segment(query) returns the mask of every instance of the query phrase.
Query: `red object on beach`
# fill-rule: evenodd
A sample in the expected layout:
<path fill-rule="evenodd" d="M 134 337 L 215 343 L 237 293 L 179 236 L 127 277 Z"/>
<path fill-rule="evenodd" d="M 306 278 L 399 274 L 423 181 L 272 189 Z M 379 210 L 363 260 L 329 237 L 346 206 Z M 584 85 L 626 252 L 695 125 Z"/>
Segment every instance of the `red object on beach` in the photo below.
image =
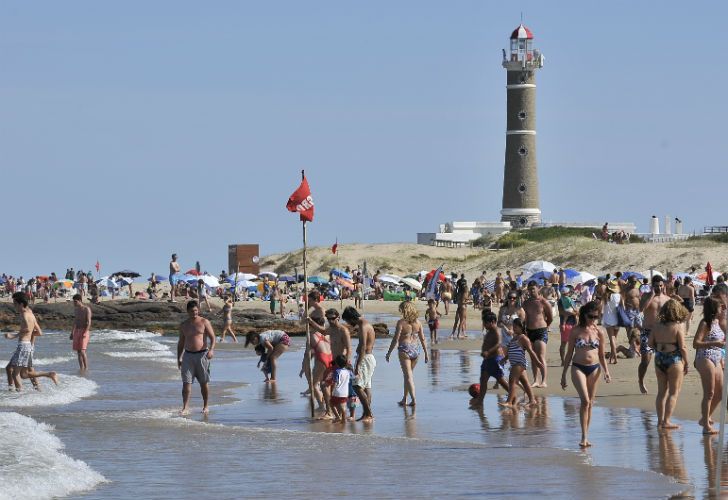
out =
<path fill-rule="evenodd" d="M 437 270 L 433 269 L 426 275 L 426 279 L 428 282 L 431 281 Z M 440 271 L 440 274 L 437 280 L 438 281 L 445 281 L 446 277 L 444 273 Z"/>
<path fill-rule="evenodd" d="M 480 384 L 476 383 L 469 385 L 468 391 L 471 397 L 474 398 L 478 397 L 480 393 Z"/>
<path fill-rule="evenodd" d="M 314 203 L 311 194 L 310 188 L 306 178 L 304 176 L 300 185 L 289 198 L 286 207 L 290 212 L 299 212 L 301 222 L 302 221 L 312 222 L 314 217 Z"/>
<path fill-rule="evenodd" d="M 707 275 L 706 278 L 706 284 L 710 286 L 713 286 L 715 282 L 713 276 L 713 272 L 712 265 L 708 262 L 705 269 Z"/>
<path fill-rule="evenodd" d="M 186 274 L 196 276 L 200 276 L 201 274 L 198 270 L 194 269 L 189 269 L 191 270 L 186 271 Z"/>

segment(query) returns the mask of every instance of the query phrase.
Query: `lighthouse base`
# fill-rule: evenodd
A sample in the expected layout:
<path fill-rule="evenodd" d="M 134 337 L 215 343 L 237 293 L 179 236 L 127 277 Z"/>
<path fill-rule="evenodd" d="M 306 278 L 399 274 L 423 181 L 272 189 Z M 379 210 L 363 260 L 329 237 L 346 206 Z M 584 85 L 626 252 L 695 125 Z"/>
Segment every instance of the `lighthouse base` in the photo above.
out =
<path fill-rule="evenodd" d="M 541 223 L 541 213 L 540 209 L 532 208 L 505 208 L 501 210 L 501 221 L 510 223 L 513 228 L 527 228 Z"/>

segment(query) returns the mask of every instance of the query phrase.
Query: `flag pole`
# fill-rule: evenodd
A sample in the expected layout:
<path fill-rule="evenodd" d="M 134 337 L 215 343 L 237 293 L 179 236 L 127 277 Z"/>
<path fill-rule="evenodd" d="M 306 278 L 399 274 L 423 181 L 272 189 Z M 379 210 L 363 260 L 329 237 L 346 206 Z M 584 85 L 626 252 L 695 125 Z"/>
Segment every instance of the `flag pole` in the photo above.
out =
<path fill-rule="evenodd" d="M 309 322 L 309 316 L 308 312 L 309 308 L 307 289 L 307 230 L 306 221 L 302 220 L 303 242 L 303 273 L 304 277 L 303 286 L 303 297 L 305 301 L 304 314 L 304 318 L 306 330 L 306 344 L 304 358 L 309 355 L 309 360 L 307 368 L 309 372 L 309 400 L 310 404 L 311 418 L 314 418 L 315 414 L 313 372 L 311 365 L 312 356 L 310 356 L 310 349 L 313 344 L 311 336 L 311 332 Z M 301 170 L 302 180 L 305 180 L 305 171 Z"/>

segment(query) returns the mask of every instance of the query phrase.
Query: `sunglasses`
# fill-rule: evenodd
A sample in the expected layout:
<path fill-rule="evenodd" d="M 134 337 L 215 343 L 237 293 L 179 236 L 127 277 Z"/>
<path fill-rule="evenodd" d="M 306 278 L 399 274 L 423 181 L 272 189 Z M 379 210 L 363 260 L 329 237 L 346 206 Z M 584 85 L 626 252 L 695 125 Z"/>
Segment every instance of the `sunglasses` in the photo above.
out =
<path fill-rule="evenodd" d="M 587 315 L 587 318 L 592 320 L 596 320 L 600 317 L 597 315 Z"/>

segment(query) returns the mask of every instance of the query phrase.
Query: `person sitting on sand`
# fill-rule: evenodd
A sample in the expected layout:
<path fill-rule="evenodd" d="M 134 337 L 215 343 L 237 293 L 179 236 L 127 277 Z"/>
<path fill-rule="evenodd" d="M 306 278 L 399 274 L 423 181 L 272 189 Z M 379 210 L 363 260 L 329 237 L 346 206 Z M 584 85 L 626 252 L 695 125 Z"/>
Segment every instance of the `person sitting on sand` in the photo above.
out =
<path fill-rule="evenodd" d="M 587 437 L 592 414 L 592 409 L 596 396 L 596 390 L 600 375 L 603 371 L 605 382 L 609 383 L 611 379 L 605 356 L 605 348 L 607 336 L 605 329 L 597 324 L 600 306 L 597 301 L 592 301 L 579 308 L 579 322 L 572 330 L 570 337 L 561 380 L 561 387 L 565 390 L 567 386 L 566 377 L 567 370 L 571 367 L 571 379 L 580 397 L 580 414 L 581 436 L 580 447 L 592 446 Z"/>
<path fill-rule="evenodd" d="M 524 323 L 518 318 L 513 320 L 513 335 L 507 347 L 507 355 L 510 365 L 508 399 L 500 406 L 515 406 L 517 397 L 517 387 L 520 384 L 528 398 L 528 407 L 536 402 L 528 378 L 527 372 L 528 362 L 525 354 L 527 351 L 535 363 L 541 363 L 533 351 L 531 343 L 526 334 Z"/>
<path fill-rule="evenodd" d="M 504 373 L 501 364 L 503 356 L 499 354 L 501 348 L 500 331 L 497 325 L 497 317 L 494 313 L 485 311 L 482 315 L 482 322 L 486 333 L 483 337 L 483 341 L 481 349 L 481 354 L 483 361 L 481 365 L 480 386 L 480 392 L 473 404 L 473 407 L 482 407 L 483 402 L 487 389 L 487 383 L 491 377 L 498 381 L 499 385 L 507 391 L 509 387 L 504 378 Z"/>
<path fill-rule="evenodd" d="M 288 350 L 291 342 L 290 338 L 286 332 L 279 330 L 270 330 L 260 333 L 250 333 L 246 335 L 245 348 L 252 344 L 253 346 L 262 345 L 265 347 L 268 354 L 271 367 L 271 377 L 269 382 L 276 382 L 277 368 L 277 361 L 280 356 Z"/>
<path fill-rule="evenodd" d="M 399 307 L 402 318 L 397 322 L 394 336 L 385 358 L 388 363 L 392 352 L 397 345 L 399 359 L 404 379 L 404 391 L 402 400 L 397 403 L 401 406 L 407 405 L 407 395 L 411 396 L 409 406 L 415 406 L 416 402 L 413 372 L 419 356 L 417 345 L 418 340 L 422 348 L 424 355 L 424 362 L 428 364 L 428 352 L 422 326 L 418 319 L 417 307 L 411 302 L 402 302 Z"/>
<path fill-rule="evenodd" d="M 696 349 L 695 366 L 700 375 L 703 391 L 703 397 L 701 403 L 701 418 L 698 425 L 703 426 L 703 434 L 714 434 L 718 432 L 712 426 L 712 415 L 722 399 L 723 377 L 723 368 L 725 357 L 726 336 L 720 325 L 719 317 L 724 316 L 727 308 L 723 302 L 712 297 L 707 297 L 703 305 L 703 318 L 699 324 L 692 345 Z"/>
<path fill-rule="evenodd" d="M 203 401 L 203 407 L 202 411 L 205 415 L 209 412 L 208 403 L 210 372 L 210 364 L 213 357 L 216 340 L 211 323 L 200 315 L 199 304 L 195 301 L 189 301 L 186 307 L 188 318 L 180 326 L 180 333 L 177 348 L 177 360 L 183 383 L 183 405 L 180 415 L 189 415 L 189 405 L 191 394 L 191 388 L 195 378 L 199 382 Z"/>
<path fill-rule="evenodd" d="M 656 399 L 656 410 L 658 418 L 658 427 L 665 429 L 674 429 L 679 428 L 678 424 L 673 424 L 670 419 L 675 408 L 684 376 L 688 373 L 687 355 L 685 345 L 685 323 L 689 315 L 688 310 L 675 299 L 669 299 L 661 308 L 658 317 L 658 323 L 654 326 L 649 338 L 649 345 L 654 351 L 655 365 L 658 387 Z"/>
<path fill-rule="evenodd" d="M 20 316 L 20 328 L 17 334 L 5 333 L 5 339 L 18 339 L 18 344 L 8 366 L 9 382 L 13 382 L 16 391 L 22 391 L 21 379 L 35 379 L 41 377 L 49 377 L 57 386 L 58 380 L 56 372 L 35 372 L 32 366 L 32 359 L 34 350 L 35 338 L 42 335 L 42 331 L 32 311 L 28 306 L 28 300 L 26 294 L 22 292 L 15 292 L 12 296 L 13 305 Z M 35 389 L 40 389 L 38 384 Z"/>

